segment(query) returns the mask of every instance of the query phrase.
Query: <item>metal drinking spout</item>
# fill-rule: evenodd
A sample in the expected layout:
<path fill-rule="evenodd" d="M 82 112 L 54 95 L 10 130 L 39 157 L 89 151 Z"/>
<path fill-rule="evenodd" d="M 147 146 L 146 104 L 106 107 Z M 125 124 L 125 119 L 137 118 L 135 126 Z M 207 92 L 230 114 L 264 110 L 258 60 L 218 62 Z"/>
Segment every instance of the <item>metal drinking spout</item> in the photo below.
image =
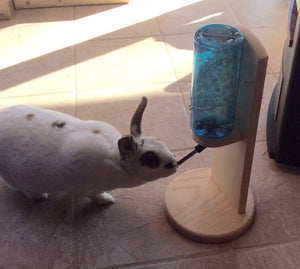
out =
<path fill-rule="evenodd" d="M 203 151 L 206 147 L 200 146 L 202 145 L 197 145 L 192 152 L 189 153 L 177 162 L 177 165 L 181 165 L 184 162 L 189 159 L 194 155 L 197 153 L 199 153 Z"/>

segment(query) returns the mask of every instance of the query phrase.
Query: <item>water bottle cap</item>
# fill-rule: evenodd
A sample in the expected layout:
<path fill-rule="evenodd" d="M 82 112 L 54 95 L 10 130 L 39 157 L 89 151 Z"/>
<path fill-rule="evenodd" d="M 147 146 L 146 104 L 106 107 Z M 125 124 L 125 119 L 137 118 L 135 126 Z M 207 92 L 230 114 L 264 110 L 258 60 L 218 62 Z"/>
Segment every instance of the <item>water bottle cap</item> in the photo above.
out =
<path fill-rule="evenodd" d="M 235 45 L 240 44 L 243 40 L 243 35 L 236 27 L 220 24 L 210 24 L 212 25 L 207 25 L 201 28 L 196 32 L 195 36 L 195 40 L 200 42 L 205 43 L 212 45 Z"/>

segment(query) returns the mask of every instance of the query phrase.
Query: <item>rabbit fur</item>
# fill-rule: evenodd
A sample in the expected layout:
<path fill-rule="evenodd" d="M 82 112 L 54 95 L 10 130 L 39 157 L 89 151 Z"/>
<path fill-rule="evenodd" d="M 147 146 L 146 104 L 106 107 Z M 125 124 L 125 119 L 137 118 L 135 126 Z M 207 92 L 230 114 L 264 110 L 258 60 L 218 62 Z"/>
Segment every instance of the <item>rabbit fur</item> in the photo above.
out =
<path fill-rule="evenodd" d="M 177 159 L 163 143 L 154 137 L 143 137 L 141 130 L 142 115 L 147 104 L 147 98 L 143 97 L 131 120 L 130 134 L 123 136 L 112 126 L 104 122 L 90 120 L 84 121 L 62 113 L 30 106 L 20 105 L 7 108 L 0 112 L 0 177 L 9 187 L 22 192 L 30 198 L 46 198 L 48 193 L 63 192 L 76 197 L 88 196 L 95 202 L 102 204 L 114 202 L 114 198 L 105 191 L 120 188 L 125 188 L 137 186 L 159 178 L 168 176 L 176 172 L 177 166 Z"/>

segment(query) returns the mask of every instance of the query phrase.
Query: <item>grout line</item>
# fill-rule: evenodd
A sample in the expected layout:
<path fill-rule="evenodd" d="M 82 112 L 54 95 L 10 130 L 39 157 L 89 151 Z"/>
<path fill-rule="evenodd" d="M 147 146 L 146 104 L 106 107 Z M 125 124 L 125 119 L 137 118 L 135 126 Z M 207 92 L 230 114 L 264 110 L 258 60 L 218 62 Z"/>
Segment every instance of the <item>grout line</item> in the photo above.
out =
<path fill-rule="evenodd" d="M 144 35 L 132 36 L 120 37 L 104 38 L 106 37 L 102 38 L 101 39 L 102 35 L 100 35 L 91 39 L 80 41 L 77 42 L 77 39 L 76 41 L 76 45 L 96 43 L 98 42 L 109 41 L 119 40 L 136 39 L 143 39 L 150 38 L 163 37 L 160 35 Z"/>
<path fill-rule="evenodd" d="M 70 94 L 74 93 L 74 90 L 70 91 L 67 91 L 53 92 L 38 93 L 36 94 L 20 95 L 5 96 L 1 96 L 0 98 L 3 99 L 8 99 L 21 98 L 25 98 L 25 97 L 27 98 L 40 96 L 57 95 L 66 94 Z"/>
<path fill-rule="evenodd" d="M 78 91 L 77 74 L 77 45 L 74 45 L 73 59 L 74 69 L 73 67 L 74 73 L 74 89 L 75 93 L 74 108 L 74 116 L 77 117 L 78 115 Z"/>
<path fill-rule="evenodd" d="M 172 75 L 174 80 L 173 84 L 175 81 L 176 85 L 178 81 L 177 79 L 176 72 L 174 66 L 174 62 L 173 64 L 172 58 L 168 49 L 167 46 L 166 42 L 163 36 L 161 36 L 161 37 L 163 44 L 164 49 L 168 56 L 169 62 L 172 72 Z M 178 89 L 178 84 L 177 87 Z"/>
<path fill-rule="evenodd" d="M 224 0 L 224 2 L 227 6 L 231 12 L 233 17 L 237 20 L 238 24 L 242 25 L 240 24 L 243 24 L 241 22 L 236 15 L 231 6 L 227 1 L 228 0 Z"/>
<path fill-rule="evenodd" d="M 237 247 L 231 246 L 234 251 L 242 251 L 253 250 L 257 249 L 257 250 L 274 247 L 276 246 L 278 247 L 283 246 L 281 247 L 287 246 L 291 244 L 298 243 L 300 243 L 300 239 L 292 239 L 292 240 L 280 242 L 268 243 L 263 244 L 259 245 L 253 246 Z"/>
<path fill-rule="evenodd" d="M 154 38 L 158 37 L 163 38 L 161 37 L 175 36 L 188 35 L 192 35 L 195 33 L 190 32 L 174 33 L 166 34 L 162 34 L 156 35 L 158 34 L 145 35 L 141 35 L 122 37 L 102 38 L 102 36 L 101 35 L 87 40 L 78 41 L 76 37 L 76 30 L 74 30 L 75 34 L 75 40 L 73 40 L 73 43 L 61 48 L 61 49 L 74 45 L 90 44 L 98 42 L 109 41 L 119 40 L 134 39 L 139 39 Z M 33 44 L 26 44 L 14 45 L 2 46 L 0 43 L 0 48 L 2 49 L 18 47 L 24 47 L 41 46 L 45 44 L 42 41 L 41 43 Z"/>
<path fill-rule="evenodd" d="M 184 151 L 190 151 L 194 149 L 194 147 L 188 147 L 184 148 L 176 148 L 172 149 L 173 152 Z M 195 145 L 196 147 L 196 143 L 195 141 Z"/>
<path fill-rule="evenodd" d="M 182 104 L 185 109 L 184 109 L 187 120 L 189 120 L 188 113 L 188 112 L 186 109 L 186 107 L 184 97 L 179 85 L 178 84 L 178 83 L 180 79 L 178 79 L 176 74 L 175 65 L 173 61 L 169 50 L 167 44 L 165 37 L 169 35 L 163 35 L 156 17 L 155 20 L 159 32 L 163 41 L 165 49 L 167 53 L 169 60 L 171 64 L 172 69 L 172 73 L 175 81 L 177 90 L 180 95 L 180 97 Z M 191 71 L 192 73 L 192 70 Z"/>
<path fill-rule="evenodd" d="M 144 268 L 144 266 L 148 266 L 157 265 L 164 263 L 168 263 L 181 261 L 189 259 L 195 259 L 203 257 L 209 257 L 222 255 L 227 253 L 226 249 L 217 249 L 215 250 L 209 251 L 201 253 L 196 253 L 179 256 L 164 258 L 159 259 L 150 261 L 142 262 L 131 263 L 122 265 L 116 265 L 105 267 L 103 268 L 108 269 L 118 269 L 133 268 L 131 269 L 138 268 Z M 231 250 L 233 249 L 230 246 Z"/>
<path fill-rule="evenodd" d="M 126 89 L 143 87 L 154 86 L 158 86 L 163 85 L 167 86 L 174 83 L 174 81 L 169 81 L 165 82 L 157 82 L 153 83 L 132 85 L 127 85 L 118 87 L 104 88 L 96 89 L 84 90 L 80 92 L 85 92 L 102 91 L 116 89 Z M 49 92 L 41 93 L 20 95 L 2 96 L 0 98 L 2 99 L 6 99 L 22 97 L 26 97 L 41 96 L 46 95 L 59 94 L 72 93 L 75 91 L 61 91 L 59 92 Z M 75 85 L 77 91 L 77 81 Z M 74 65 L 76 66 L 77 64 L 75 61 Z M 180 92 L 176 93 L 174 94 L 180 94 L 178 93 Z"/>
<path fill-rule="evenodd" d="M 77 53 L 76 38 L 77 34 L 76 27 L 76 8 L 77 7 L 73 6 L 73 18 L 72 22 L 73 30 L 73 66 L 72 70 L 73 74 L 73 81 L 74 97 L 73 110 L 73 114 L 76 118 L 77 116 L 77 98 L 77 68 L 76 57 Z"/>
<path fill-rule="evenodd" d="M 155 22 L 160 36 L 163 42 L 164 48 L 168 56 L 169 61 L 171 66 L 173 78 L 176 83 L 177 84 L 177 82 L 178 82 L 175 69 L 174 66 L 174 62 L 173 64 L 172 58 L 169 51 L 167 46 L 166 41 L 159 25 L 157 17 L 155 17 Z M 179 90 L 179 86 L 177 85 L 176 86 L 177 86 L 178 92 L 180 92 Z"/>

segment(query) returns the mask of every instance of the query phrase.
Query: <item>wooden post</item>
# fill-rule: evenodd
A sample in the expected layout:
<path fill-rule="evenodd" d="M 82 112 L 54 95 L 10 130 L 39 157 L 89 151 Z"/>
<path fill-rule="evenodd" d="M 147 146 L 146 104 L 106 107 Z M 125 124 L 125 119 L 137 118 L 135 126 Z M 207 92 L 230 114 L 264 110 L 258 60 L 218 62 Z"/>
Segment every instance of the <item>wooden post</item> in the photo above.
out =
<path fill-rule="evenodd" d="M 236 26 L 244 35 L 245 39 L 241 69 L 239 87 L 236 124 L 239 140 L 226 146 L 214 148 L 212 168 L 202 168 L 189 171 L 177 177 L 168 187 L 165 195 L 166 213 L 171 225 L 191 239 L 206 242 L 223 242 L 231 240 L 243 234 L 252 225 L 255 209 L 253 195 L 249 188 L 253 156 L 260 108 L 268 59 L 266 51 L 258 39 L 247 29 L 241 26 Z"/>
<path fill-rule="evenodd" d="M 6 20 L 11 18 L 14 9 L 13 6 L 13 1 L 11 0 L 0 0 L 0 20 Z"/>

